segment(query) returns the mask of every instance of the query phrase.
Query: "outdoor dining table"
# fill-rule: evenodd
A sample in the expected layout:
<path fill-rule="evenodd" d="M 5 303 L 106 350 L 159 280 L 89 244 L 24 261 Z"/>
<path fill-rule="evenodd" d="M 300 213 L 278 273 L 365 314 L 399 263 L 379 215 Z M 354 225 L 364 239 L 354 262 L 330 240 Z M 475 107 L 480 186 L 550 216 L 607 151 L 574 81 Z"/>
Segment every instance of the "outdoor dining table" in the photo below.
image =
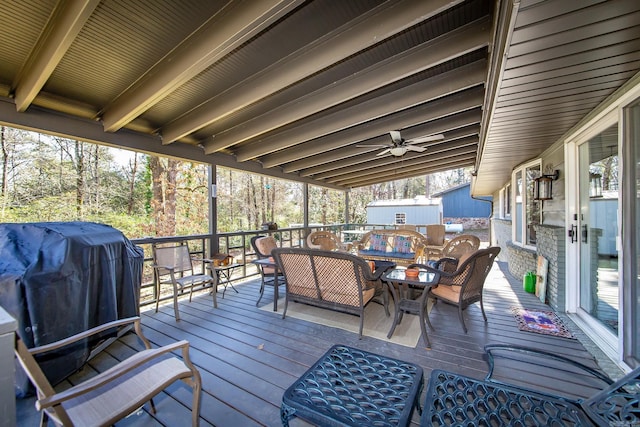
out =
<path fill-rule="evenodd" d="M 253 263 L 257 265 L 261 268 L 266 267 L 270 267 L 274 268 L 274 283 L 273 281 L 274 292 L 273 311 L 276 312 L 277 310 L 277 304 L 279 296 L 279 286 L 278 282 L 279 272 L 279 268 L 277 264 L 273 258 L 269 257 L 270 258 L 262 258 L 251 261 Z"/>
<path fill-rule="evenodd" d="M 421 270 L 417 277 L 407 277 L 406 272 L 406 268 L 398 267 L 387 272 L 382 275 L 382 279 L 388 286 L 394 301 L 395 310 L 393 323 L 387 337 L 391 338 L 397 325 L 402 319 L 404 313 L 419 315 L 422 336 L 428 349 L 431 347 L 426 329 L 425 322 L 433 329 L 426 312 L 427 308 L 428 292 L 429 288 L 438 283 L 438 278 L 436 274 Z M 412 298 L 412 290 L 421 290 L 421 294 L 416 298 Z"/>

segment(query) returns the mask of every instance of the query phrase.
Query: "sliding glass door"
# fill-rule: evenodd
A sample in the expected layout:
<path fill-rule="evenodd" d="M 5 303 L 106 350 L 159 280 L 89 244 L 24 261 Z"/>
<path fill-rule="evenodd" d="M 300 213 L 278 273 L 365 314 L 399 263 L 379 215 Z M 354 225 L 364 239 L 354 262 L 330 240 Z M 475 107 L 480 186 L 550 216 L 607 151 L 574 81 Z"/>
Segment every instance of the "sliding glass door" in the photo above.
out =
<path fill-rule="evenodd" d="M 578 237 L 580 251 L 579 307 L 582 311 L 605 327 L 612 334 L 617 336 L 619 324 L 619 275 L 618 271 L 619 253 L 617 246 L 618 225 L 619 187 L 618 124 L 617 122 L 579 146 L 578 150 L 579 180 L 579 198 Z"/>

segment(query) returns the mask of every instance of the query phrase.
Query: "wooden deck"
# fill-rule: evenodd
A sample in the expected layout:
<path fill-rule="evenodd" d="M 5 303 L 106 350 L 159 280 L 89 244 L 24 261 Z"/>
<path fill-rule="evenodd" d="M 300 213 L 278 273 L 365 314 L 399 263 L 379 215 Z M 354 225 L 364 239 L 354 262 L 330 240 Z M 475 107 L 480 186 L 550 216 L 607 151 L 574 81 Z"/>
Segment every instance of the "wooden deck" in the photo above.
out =
<path fill-rule="evenodd" d="M 483 348 L 486 343 L 499 343 L 527 345 L 572 357 L 576 360 L 596 366 L 595 360 L 577 340 L 519 331 L 509 308 L 518 307 L 548 309 L 535 296 L 522 292 L 522 282 L 510 276 L 504 263 L 498 262 L 488 278 L 484 296 L 488 322 L 483 321 L 478 303 L 465 311 L 465 320 L 469 329 L 468 335 L 463 333 L 454 307 L 438 303 L 429 316 L 436 330 L 430 332 L 432 350 L 426 350 L 421 340 L 416 348 L 410 348 L 367 337 L 360 340 L 356 334 L 291 318 L 283 320 L 275 313 L 260 310 L 255 306 L 259 284 L 256 280 L 236 285 L 239 294 L 228 288 L 224 299 L 219 293 L 217 310 L 212 308 L 210 295 L 196 296 L 191 304 L 185 299 L 180 305 L 181 321 L 175 322 L 171 305 L 162 307 L 159 313 L 143 312 L 143 331 L 153 344 L 159 346 L 181 339 L 190 340 L 192 361 L 199 367 L 203 380 L 201 426 L 280 426 L 279 408 L 283 391 L 332 345 L 340 343 L 416 363 L 425 369 L 425 381 L 432 369 L 444 369 L 478 378 L 483 378 L 487 371 Z M 153 416 L 146 412 L 147 406 L 117 425 L 137 426 L 183 426 L 188 423 L 191 394 L 187 387 L 177 383 L 156 398 L 157 413 Z M 91 375 L 130 355 L 133 348 L 141 347 L 135 336 L 127 335 L 103 352 L 69 380 L 73 382 L 85 375 Z M 18 400 L 18 426 L 36 426 L 39 418 L 31 398 Z M 541 373 L 524 369 L 513 374 L 521 381 L 525 382 Z M 272 304 L 271 290 L 267 290 L 261 304 Z M 559 381 L 551 381 L 551 387 L 564 387 Z M 293 420 L 293 426 L 307 425 L 299 420 Z M 413 424 L 418 425 L 418 415 L 414 414 Z"/>

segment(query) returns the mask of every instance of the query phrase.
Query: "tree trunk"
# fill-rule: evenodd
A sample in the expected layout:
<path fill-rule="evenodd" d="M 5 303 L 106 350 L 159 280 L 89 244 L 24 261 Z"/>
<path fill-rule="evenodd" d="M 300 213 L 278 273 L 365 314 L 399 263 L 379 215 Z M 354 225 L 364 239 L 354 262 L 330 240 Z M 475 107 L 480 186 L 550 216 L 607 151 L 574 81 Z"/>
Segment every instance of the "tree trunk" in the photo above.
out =
<path fill-rule="evenodd" d="M 149 161 L 149 166 L 151 174 L 152 182 L 151 210 L 154 216 L 154 224 L 156 236 L 162 236 L 166 235 L 164 226 L 165 220 L 164 202 L 163 179 L 165 172 L 164 167 L 159 157 L 154 156 L 150 156 Z"/>
<path fill-rule="evenodd" d="M 9 155 L 7 147 L 6 134 L 6 129 L 4 126 L 0 126 L 0 144 L 2 151 L 3 158 L 2 159 L 2 177 L 1 188 L 0 190 L 3 197 L 7 197 L 8 179 L 8 165 Z"/>
<path fill-rule="evenodd" d="M 130 163 L 131 167 L 131 177 L 129 185 L 129 194 L 128 198 L 127 211 L 128 215 L 132 214 L 134 206 L 135 184 L 136 177 L 137 173 L 138 164 L 137 159 L 138 161 L 138 156 L 136 153 L 133 158 L 133 164 Z"/>
<path fill-rule="evenodd" d="M 75 140 L 75 152 L 76 180 L 76 210 L 77 216 L 80 220 L 83 216 L 83 206 L 85 191 L 85 174 L 84 165 L 85 167 L 84 158 L 84 146 L 82 142 Z"/>
<path fill-rule="evenodd" d="M 177 177 L 179 161 L 172 159 L 168 159 L 168 164 L 166 172 L 165 203 L 165 226 L 168 232 L 170 231 L 171 235 L 176 235 L 176 209 L 177 187 Z"/>
<path fill-rule="evenodd" d="M 266 195 L 266 189 L 265 187 L 266 185 L 264 176 L 260 176 L 260 205 L 261 223 L 263 224 L 268 221 L 267 220 L 266 215 L 267 210 L 266 201 L 267 200 Z"/>
<path fill-rule="evenodd" d="M 326 188 L 322 188 L 321 195 L 321 220 L 322 224 L 327 224 L 327 207 L 328 191 Z"/>

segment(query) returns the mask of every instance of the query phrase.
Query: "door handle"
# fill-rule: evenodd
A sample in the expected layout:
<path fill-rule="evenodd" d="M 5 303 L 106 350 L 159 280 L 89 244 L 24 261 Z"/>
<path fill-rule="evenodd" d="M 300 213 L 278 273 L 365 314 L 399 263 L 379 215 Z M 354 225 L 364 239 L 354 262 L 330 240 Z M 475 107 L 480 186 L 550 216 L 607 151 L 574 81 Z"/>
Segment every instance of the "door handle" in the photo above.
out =
<path fill-rule="evenodd" d="M 574 243 L 577 242 L 577 226 L 575 225 L 571 225 L 571 227 L 568 231 L 568 237 L 570 237 L 570 243 Z"/>
<path fill-rule="evenodd" d="M 588 241 L 588 230 L 587 225 L 583 225 L 582 228 L 581 237 L 582 235 L 582 241 L 583 243 L 587 243 Z"/>

